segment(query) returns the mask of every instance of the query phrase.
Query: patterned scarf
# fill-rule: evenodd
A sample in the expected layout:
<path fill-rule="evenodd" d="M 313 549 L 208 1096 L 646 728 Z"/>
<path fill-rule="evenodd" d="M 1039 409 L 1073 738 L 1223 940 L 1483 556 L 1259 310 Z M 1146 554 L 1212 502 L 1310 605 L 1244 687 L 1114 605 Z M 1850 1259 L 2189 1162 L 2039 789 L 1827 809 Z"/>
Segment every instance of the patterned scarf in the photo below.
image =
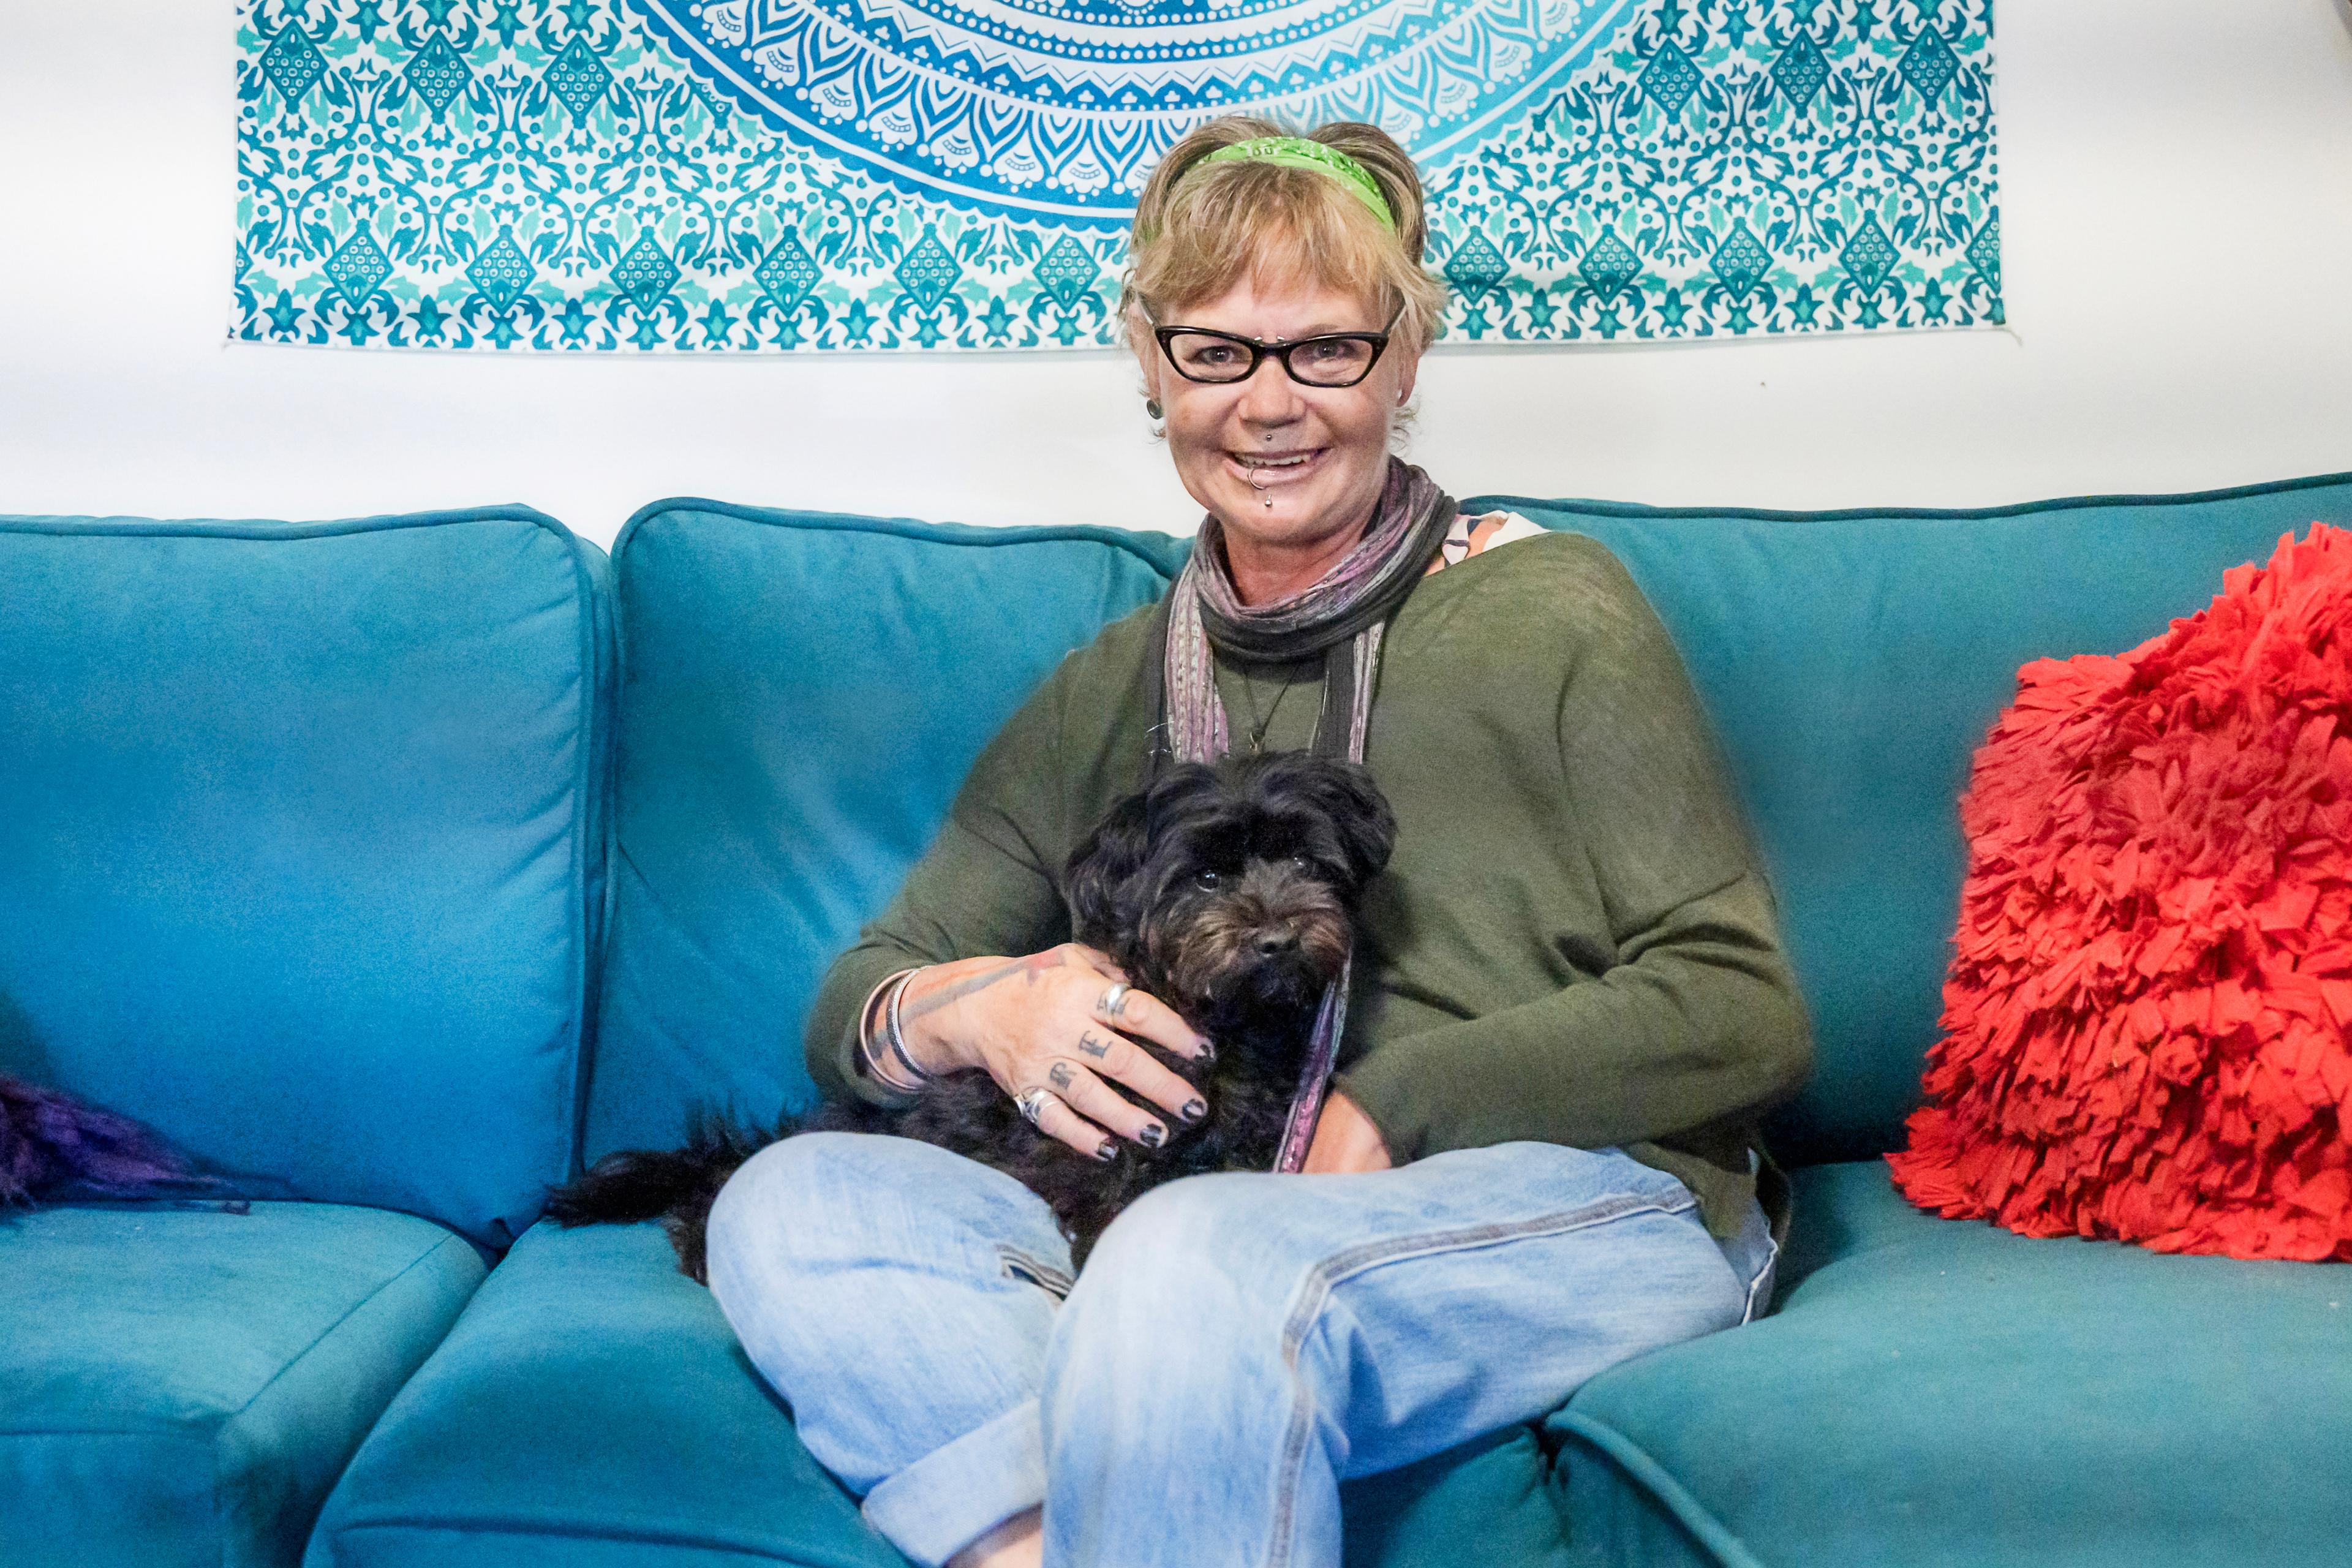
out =
<path fill-rule="evenodd" d="M 1253 662 L 1291 662 L 1321 651 L 1325 658 L 1322 702 L 1312 745 L 1316 754 L 1361 763 L 1385 626 L 1435 557 L 1459 509 L 1422 470 L 1391 457 L 1383 491 L 1361 540 L 1321 578 L 1292 597 L 1256 606 L 1243 605 L 1231 577 L 1221 523 L 1212 515 L 1204 522 L 1191 559 L 1162 605 L 1161 725 L 1155 734 L 1152 772 L 1164 762 L 1215 762 L 1231 749 L 1231 727 L 1214 683 L 1214 654 L 1219 650 Z M 1293 1173 L 1301 1170 L 1323 1103 L 1346 1016 L 1351 961 L 1324 995 L 1275 1169 Z"/>

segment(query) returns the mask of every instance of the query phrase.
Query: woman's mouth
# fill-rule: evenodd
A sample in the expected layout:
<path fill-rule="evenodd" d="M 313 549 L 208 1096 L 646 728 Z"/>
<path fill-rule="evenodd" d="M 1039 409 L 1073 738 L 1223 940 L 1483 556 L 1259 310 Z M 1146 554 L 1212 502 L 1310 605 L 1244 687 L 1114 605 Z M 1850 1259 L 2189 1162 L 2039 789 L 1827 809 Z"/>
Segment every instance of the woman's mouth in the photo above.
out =
<path fill-rule="evenodd" d="M 1227 465 L 1242 481 L 1255 489 L 1268 489 L 1297 480 L 1318 469 L 1328 448 L 1310 448 L 1275 452 L 1226 452 Z"/>

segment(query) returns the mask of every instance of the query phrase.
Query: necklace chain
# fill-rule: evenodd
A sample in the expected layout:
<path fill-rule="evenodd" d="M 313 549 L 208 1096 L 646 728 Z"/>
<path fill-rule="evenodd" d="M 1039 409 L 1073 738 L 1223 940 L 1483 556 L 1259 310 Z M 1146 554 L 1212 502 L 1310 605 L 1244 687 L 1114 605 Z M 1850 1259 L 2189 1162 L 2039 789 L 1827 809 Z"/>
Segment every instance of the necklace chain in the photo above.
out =
<path fill-rule="evenodd" d="M 1280 689 L 1268 706 L 1263 719 L 1258 714 L 1254 679 L 1247 669 L 1240 671 L 1245 701 L 1248 707 L 1252 725 L 1251 741 L 1253 755 L 1263 754 L 1265 736 L 1278 710 L 1282 701 L 1296 681 L 1286 678 Z"/>

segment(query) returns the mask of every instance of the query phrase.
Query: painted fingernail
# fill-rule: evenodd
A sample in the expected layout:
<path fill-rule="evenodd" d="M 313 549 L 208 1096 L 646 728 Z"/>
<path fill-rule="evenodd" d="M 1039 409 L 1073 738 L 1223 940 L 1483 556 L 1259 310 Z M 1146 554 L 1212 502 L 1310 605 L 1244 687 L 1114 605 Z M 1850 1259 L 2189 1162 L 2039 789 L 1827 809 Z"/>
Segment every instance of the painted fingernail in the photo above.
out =
<path fill-rule="evenodd" d="M 1096 1152 L 1096 1157 L 1099 1160 L 1107 1163 L 1115 1159 L 1118 1152 L 1115 1141 L 1107 1138 Z"/>
<path fill-rule="evenodd" d="M 1195 1037 L 1195 1054 L 1198 1058 L 1209 1061 L 1214 1061 L 1216 1055 L 1214 1045 L 1205 1037 Z"/>
<path fill-rule="evenodd" d="M 1164 1142 L 1167 1130 L 1157 1124 L 1145 1126 L 1139 1135 L 1139 1141 L 1148 1147 L 1158 1148 Z"/>
<path fill-rule="evenodd" d="M 1205 1114 L 1207 1109 L 1204 1101 L 1199 1099 L 1194 1099 L 1184 1105 L 1179 1112 L 1187 1122 L 1197 1121 Z"/>

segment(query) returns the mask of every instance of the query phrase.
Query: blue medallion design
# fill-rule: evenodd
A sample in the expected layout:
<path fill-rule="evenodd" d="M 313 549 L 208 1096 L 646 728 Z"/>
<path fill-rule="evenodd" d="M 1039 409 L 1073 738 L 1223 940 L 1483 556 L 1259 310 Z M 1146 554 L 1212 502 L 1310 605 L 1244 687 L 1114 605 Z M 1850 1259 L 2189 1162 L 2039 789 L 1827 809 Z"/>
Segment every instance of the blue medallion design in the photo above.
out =
<path fill-rule="evenodd" d="M 1452 287 L 1447 342 L 1634 340 L 1978 325 L 2002 321 L 1990 0 L 241 0 L 234 335 L 252 342 L 509 351 L 714 353 L 1114 346 L 1125 232 L 1138 189 L 1168 145 L 1206 117 L 1246 108 L 1290 123 L 1374 120 L 1414 152 L 1429 195 L 1430 264 Z"/>
<path fill-rule="evenodd" d="M 1301 125 L 1360 119 L 1388 128 L 1425 166 L 1523 112 L 1529 100 L 1591 58 L 1631 13 L 1635 0 L 628 0 L 656 24 L 692 70 L 781 129 L 869 167 L 884 178 L 963 205 L 1121 227 L 1160 156 L 1202 120 L 1244 110 Z"/>

